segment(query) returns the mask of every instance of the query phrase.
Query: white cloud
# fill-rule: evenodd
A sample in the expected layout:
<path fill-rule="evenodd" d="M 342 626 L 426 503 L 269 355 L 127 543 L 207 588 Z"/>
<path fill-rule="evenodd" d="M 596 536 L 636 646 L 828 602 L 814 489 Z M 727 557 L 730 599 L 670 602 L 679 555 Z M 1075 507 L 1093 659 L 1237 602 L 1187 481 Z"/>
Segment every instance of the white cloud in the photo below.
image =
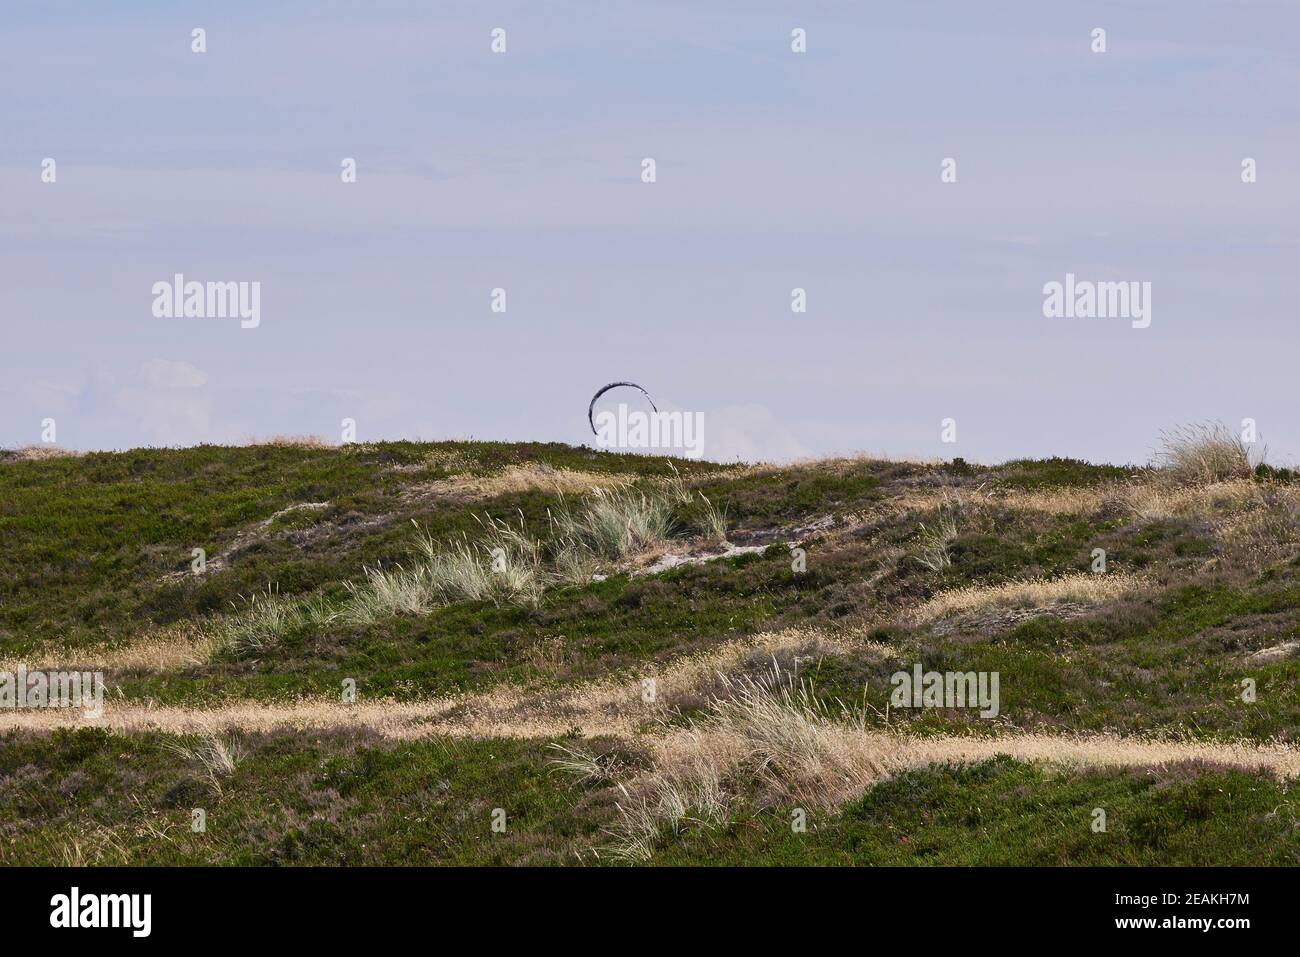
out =
<path fill-rule="evenodd" d="M 153 389 L 189 389 L 203 387 L 208 381 L 208 374 L 187 362 L 162 359 L 152 359 L 142 365 L 139 374 L 139 380 L 146 386 Z"/>
<path fill-rule="evenodd" d="M 152 359 L 141 365 L 133 384 L 117 389 L 111 396 L 110 419 L 129 426 L 132 430 L 158 445 L 190 445 L 200 441 L 220 440 L 229 432 L 213 424 L 213 398 L 205 391 L 199 391 L 208 381 L 208 374 L 187 362 L 178 360 Z"/>
<path fill-rule="evenodd" d="M 29 379 L 22 381 L 12 390 L 19 400 L 32 410 L 47 414 L 62 412 L 72 407 L 82 387 L 81 384 L 67 377 Z"/>
<path fill-rule="evenodd" d="M 717 461 L 739 461 L 750 462 L 767 461 L 780 462 L 813 456 L 813 452 L 765 406 L 754 404 L 728 406 L 707 412 L 704 417 L 705 457 Z"/>

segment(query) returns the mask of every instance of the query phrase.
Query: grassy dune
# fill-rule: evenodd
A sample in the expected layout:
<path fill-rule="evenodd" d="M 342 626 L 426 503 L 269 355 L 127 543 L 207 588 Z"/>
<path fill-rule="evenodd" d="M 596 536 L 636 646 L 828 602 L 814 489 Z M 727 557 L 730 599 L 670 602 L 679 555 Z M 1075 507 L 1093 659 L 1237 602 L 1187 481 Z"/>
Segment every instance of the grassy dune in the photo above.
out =
<path fill-rule="evenodd" d="M 109 691 L 99 720 L 71 711 L 0 711 L 0 863 L 352 863 L 1235 864 L 1295 862 L 1300 801 L 1291 781 L 1300 764 L 1300 486 L 1212 429 L 1173 432 L 1154 467 L 1118 467 L 1058 459 L 988 465 L 838 459 L 784 466 L 720 466 L 538 444 L 392 443 L 335 448 L 293 443 L 65 456 L 0 452 L 0 670 L 88 668 L 105 672 Z M 964 706 L 897 708 L 891 676 L 921 670 L 1000 675 L 997 717 Z"/>

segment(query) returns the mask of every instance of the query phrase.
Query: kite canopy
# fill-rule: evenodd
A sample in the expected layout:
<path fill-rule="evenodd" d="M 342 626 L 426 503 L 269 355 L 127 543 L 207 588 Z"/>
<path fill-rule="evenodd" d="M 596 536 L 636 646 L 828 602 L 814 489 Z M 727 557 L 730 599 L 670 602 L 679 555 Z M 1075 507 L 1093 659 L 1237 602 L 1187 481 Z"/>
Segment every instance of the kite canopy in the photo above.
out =
<path fill-rule="evenodd" d="M 597 391 L 589 404 L 588 414 L 589 424 L 594 434 L 598 434 L 594 422 L 594 407 L 597 400 L 606 392 L 617 387 L 628 387 L 637 389 L 645 395 L 653 410 L 657 413 L 657 409 L 650 394 L 642 387 L 632 382 L 621 381 L 607 384 Z"/>

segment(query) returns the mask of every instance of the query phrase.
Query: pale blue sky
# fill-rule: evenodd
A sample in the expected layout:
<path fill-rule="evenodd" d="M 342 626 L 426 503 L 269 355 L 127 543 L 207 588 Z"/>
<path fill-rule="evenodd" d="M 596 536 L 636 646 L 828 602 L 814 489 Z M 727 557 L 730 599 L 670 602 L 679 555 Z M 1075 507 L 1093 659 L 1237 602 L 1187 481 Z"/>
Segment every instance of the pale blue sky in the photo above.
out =
<path fill-rule="evenodd" d="M 1276 459 L 1300 459 L 1300 421 L 1293 415 L 1300 162 L 1300 6 L 1278 2 L 969 3 L 477 2 L 9 2 L 0 15 L 0 445 L 39 442 L 42 418 L 56 418 L 60 444 L 80 449 L 234 441 L 277 433 L 337 436 L 342 417 L 357 419 L 359 439 L 467 437 L 587 442 L 586 402 L 599 385 L 618 378 L 642 382 L 663 406 L 703 412 L 709 457 L 778 458 L 859 450 L 988 460 L 1060 453 L 1114 461 L 1145 461 L 1160 429 L 1186 420 L 1255 418 Z M 1153 283 L 1152 327 L 1135 331 L 1125 321 L 1044 319 L 1041 286 L 1066 275 Z M 236 321 L 155 319 L 150 286 L 179 272 L 192 279 L 261 281 L 262 326 L 242 331 Z M 808 289 L 809 313 L 790 313 L 793 286 Z M 940 444 L 940 419 L 957 419 L 957 445 Z M 957 158 L 958 183 L 939 183 L 940 160 Z M 357 158 L 359 182 L 340 183 L 341 158 Z M 791 28 L 807 29 L 808 54 L 790 53 Z M 507 29 L 508 53 L 489 52 L 491 28 Z M 507 288 L 508 313 L 489 311 L 491 288 Z M 208 53 L 190 53 L 191 28 L 207 29 Z M 644 156 L 658 160 L 658 183 L 639 182 Z M 1089 51 L 1092 28 L 1107 29 L 1108 53 Z M 1256 158 L 1260 181 L 1242 184 L 1240 161 Z M 58 183 L 40 182 L 41 158 L 57 160 Z"/>

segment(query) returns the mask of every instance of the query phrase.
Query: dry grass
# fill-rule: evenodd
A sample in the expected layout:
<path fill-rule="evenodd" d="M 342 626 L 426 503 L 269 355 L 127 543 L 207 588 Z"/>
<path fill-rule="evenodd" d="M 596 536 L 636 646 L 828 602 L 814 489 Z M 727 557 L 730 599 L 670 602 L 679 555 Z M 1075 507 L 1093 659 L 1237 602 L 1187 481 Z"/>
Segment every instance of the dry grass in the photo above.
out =
<path fill-rule="evenodd" d="M 474 540 L 465 537 L 437 543 L 426 532 L 418 543 L 419 558 L 408 567 L 399 565 L 386 569 L 367 569 L 364 583 L 346 583 L 351 597 L 341 613 L 349 623 L 368 623 L 392 614 L 424 614 L 440 605 L 461 600 L 488 600 L 496 604 L 519 603 L 536 606 L 548 584 L 579 585 L 590 582 L 606 561 L 622 561 L 665 544 L 673 529 L 675 507 L 689 502 L 708 538 L 725 541 L 725 520 L 721 511 L 701 493 L 692 493 L 678 475 L 645 492 L 627 488 L 621 479 L 597 486 L 573 508 L 561 497 L 561 505 L 550 511 L 551 537 L 545 546 L 528 532 L 521 512 L 517 525 L 492 518 L 479 519 L 484 533 Z M 563 475 L 583 475 L 582 486 L 587 486 L 586 474 L 519 468 L 515 477 L 532 484 L 543 473 L 549 482 Z"/>
<path fill-rule="evenodd" d="M 553 582 L 560 585 L 580 586 L 590 583 L 600 571 L 602 564 L 595 552 L 582 540 L 567 535 L 558 535 L 553 537 L 548 546 L 550 555 L 550 577 Z"/>
<path fill-rule="evenodd" d="M 590 785 L 611 785 L 628 770 L 619 752 L 606 751 L 602 753 L 576 746 L 571 747 L 557 742 L 547 746 L 561 756 L 551 759 L 549 763 L 553 771 L 564 773 L 575 779 L 579 784 Z"/>
<path fill-rule="evenodd" d="M 179 623 L 148 634 L 126 645 L 119 646 L 73 647 L 53 645 L 42 648 L 39 652 L 22 658 L 0 659 L 0 672 L 15 672 L 21 664 L 29 670 L 76 670 L 90 666 L 92 670 L 119 671 L 168 672 L 196 666 L 210 659 L 217 646 L 217 638 L 191 623 Z"/>
<path fill-rule="evenodd" d="M 81 456 L 86 453 L 66 449 L 50 443 L 40 445 L 29 445 L 16 448 L 12 450 L 0 449 L 0 461 L 45 461 L 55 459 Z"/>
<path fill-rule="evenodd" d="M 571 658 L 566 638 L 560 634 L 540 638 L 527 647 L 524 653 L 525 660 L 538 672 L 552 675 L 560 673 Z"/>
<path fill-rule="evenodd" d="M 849 707 L 828 705 L 812 693 L 811 685 L 773 666 L 760 677 L 724 678 L 722 695 L 714 699 L 710 713 L 687 728 L 670 732 L 655 742 L 656 768 L 619 787 L 623 797 L 617 804 L 619 821 L 607 831 L 614 842 L 604 852 L 617 860 L 647 861 L 666 832 L 676 834 L 688 823 L 708 827 L 727 822 L 738 800 L 756 790 L 759 805 L 797 806 L 808 810 L 834 807 L 890 774 L 900 744 L 893 735 L 865 733 L 865 714 Z"/>
<path fill-rule="evenodd" d="M 1221 765 L 1253 771 L 1269 771 L 1282 778 L 1300 778 L 1300 749 L 1277 742 L 1198 742 L 1158 736 L 1138 738 L 1106 734 L 1071 734 L 1059 735 L 1019 733 L 1002 737 L 948 737 L 909 739 L 901 754 L 908 767 L 921 767 L 932 764 L 982 761 L 1001 755 L 1028 762 L 1049 762 L 1076 768 L 1125 767 L 1156 767 L 1187 762 Z"/>
<path fill-rule="evenodd" d="M 860 451 L 851 454 L 822 457 L 807 457 L 794 459 L 784 464 L 763 463 L 749 467 L 749 474 L 765 474 L 796 469 L 813 469 L 840 475 L 853 473 L 874 465 L 908 464 L 926 467 L 942 467 L 948 461 L 941 457 L 918 455 Z"/>
<path fill-rule="evenodd" d="M 699 502 L 696 506 L 695 520 L 699 527 L 706 542 L 715 545 L 727 544 L 727 525 L 725 513 L 725 509 L 719 507 L 702 492 L 697 493 Z"/>
<path fill-rule="evenodd" d="M 1024 513 L 1037 513 L 1051 516 L 1088 514 L 1100 508 L 1104 499 L 1102 494 L 1097 488 L 1055 487 L 1029 490 L 969 488 L 953 487 L 940 490 L 910 488 L 877 504 L 864 518 L 876 518 L 909 513 L 922 513 L 947 508 L 960 513 L 975 511 L 991 505 Z"/>
<path fill-rule="evenodd" d="M 1243 498 L 1235 512 L 1216 524 L 1215 535 L 1223 548 L 1229 562 L 1248 569 L 1258 571 L 1277 561 L 1292 557 L 1300 550 L 1300 490 L 1285 486 L 1245 483 L 1251 485 L 1251 495 Z"/>
<path fill-rule="evenodd" d="M 573 509 L 564 502 L 550 514 L 553 538 L 546 548 L 528 532 L 521 512 L 517 524 L 490 517 L 479 519 L 483 534 L 437 542 L 425 531 L 417 541 L 415 558 L 409 564 L 366 568 L 364 581 L 343 583 L 350 594 L 345 604 L 334 608 L 320 598 L 307 601 L 285 599 L 269 588 L 265 594 L 254 596 L 248 607 L 216 623 L 213 653 L 253 654 L 275 646 L 289 633 L 305 624 L 324 625 L 338 618 L 352 624 L 367 624 L 392 615 L 423 615 L 442 605 L 459 601 L 490 601 L 497 605 L 517 603 L 536 607 L 547 584 L 583 584 L 590 582 L 604 560 L 623 560 L 666 543 L 674 524 L 675 507 L 689 502 L 709 539 L 725 541 L 725 518 L 703 493 L 692 493 L 677 475 L 648 492 L 598 486 Z"/>
<path fill-rule="evenodd" d="M 969 586 L 941 593 L 909 612 L 906 616 L 914 623 L 922 624 L 951 616 L 988 608 L 1043 607 L 1062 602 L 1072 602 L 1090 604 L 1108 602 L 1132 593 L 1151 584 L 1148 579 L 1131 575 L 1078 573 L 1053 579 L 1038 579 L 1010 582 L 994 586 Z"/>
<path fill-rule="evenodd" d="M 1243 478 L 1198 485 L 1132 484 L 1107 492 L 1108 502 L 1144 522 L 1166 521 L 1176 519 L 1196 519 L 1209 523 L 1228 563 L 1248 569 L 1259 570 L 1276 561 L 1294 555 L 1300 548 L 1300 488 Z"/>
<path fill-rule="evenodd" d="M 350 596 L 339 612 L 341 619 L 349 624 L 366 625 L 386 617 L 405 614 L 420 615 L 429 613 L 439 602 L 431 580 L 419 566 L 408 569 L 399 564 L 387 569 L 369 568 L 364 569 L 365 579 L 362 583 L 344 582 Z"/>
<path fill-rule="evenodd" d="M 1028 490 L 999 490 L 993 493 L 961 492 L 956 494 L 961 501 L 973 500 L 980 504 L 991 504 L 1026 513 L 1037 513 L 1052 516 L 1087 515 L 1097 512 L 1105 502 L 1106 486 L 1092 488 L 1082 487 L 1052 487 Z"/>
<path fill-rule="evenodd" d="M 1285 660 L 1294 656 L 1300 651 L 1300 640 L 1290 640 L 1257 651 L 1247 656 L 1245 660 L 1252 665 L 1267 664 L 1273 662 Z"/>
<path fill-rule="evenodd" d="M 418 466 L 393 466 L 391 470 L 398 471 L 419 468 L 436 468 L 452 473 L 469 473 L 480 467 L 480 457 L 476 452 L 454 447 L 459 444 L 472 445 L 472 440 L 460 438 L 445 441 L 440 448 L 431 449 L 424 455 L 422 464 Z"/>
<path fill-rule="evenodd" d="M 132 861 L 131 846 L 142 840 L 152 843 L 166 842 L 180 846 L 178 838 L 185 833 L 174 821 L 168 821 L 157 809 L 151 809 L 136 795 L 131 799 L 140 814 L 139 818 L 111 826 L 93 824 L 88 828 L 68 834 L 58 841 L 62 864 L 67 867 L 104 866 L 127 866 Z"/>
<path fill-rule="evenodd" d="M 84 833 L 73 835 L 67 840 L 59 843 L 61 863 L 63 867 L 117 866 L 129 864 L 130 855 L 116 828 L 97 826 Z"/>
<path fill-rule="evenodd" d="M 678 761 L 634 782 L 631 788 L 623 784 L 618 785 L 622 798 L 615 804 L 619 815 L 615 824 L 604 830 L 613 843 L 596 852 L 614 860 L 640 864 L 650 859 L 665 830 L 677 835 L 687 825 L 710 827 L 725 823 L 730 816 L 731 796 L 727 793 L 721 776 L 723 768 L 734 761 L 733 755 L 712 753 L 719 744 L 725 752 L 728 744 L 717 737 L 707 738 L 701 737 L 689 752 L 684 752 Z"/>
<path fill-rule="evenodd" d="M 1161 433 L 1160 446 L 1156 454 L 1156 465 L 1173 481 L 1184 484 L 1206 484 L 1251 477 L 1254 467 L 1250 448 L 1238 434 L 1219 421 L 1180 426 Z M 1258 456 L 1259 461 L 1263 460 L 1265 453 L 1262 449 Z"/>
<path fill-rule="evenodd" d="M 484 533 L 473 543 L 463 537 L 443 546 L 425 533 L 417 545 L 423 560 L 420 570 L 433 594 L 443 603 L 465 600 L 488 600 L 495 604 L 518 603 L 537 605 L 543 587 L 542 552 L 540 543 L 528 533 L 521 513 L 517 526 L 491 517 L 479 520 Z"/>
<path fill-rule="evenodd" d="M 726 545 L 727 537 L 725 512 L 703 493 L 691 490 L 689 482 L 674 470 L 673 475 L 645 491 L 629 488 L 598 488 L 580 500 L 576 510 L 563 501 L 550 514 L 555 562 L 561 580 L 572 582 L 593 571 L 603 562 L 620 562 L 644 557 L 666 546 L 674 533 L 683 530 L 676 527 L 678 517 L 697 532 L 705 544 Z"/>
<path fill-rule="evenodd" d="M 956 519 L 951 507 L 941 508 L 935 521 L 929 525 L 921 523 L 916 549 L 912 556 L 915 561 L 932 571 L 939 571 L 951 565 L 951 557 L 949 551 L 950 543 L 958 537 L 958 529 Z"/>
<path fill-rule="evenodd" d="M 498 472 L 487 475 L 459 474 L 408 489 L 410 495 L 446 497 L 462 501 L 469 501 L 537 490 L 556 495 L 581 495 L 598 488 L 615 488 L 629 484 L 633 477 L 575 470 L 559 469 L 540 463 L 528 463 L 509 466 Z"/>
<path fill-rule="evenodd" d="M 211 727 L 203 727 L 198 732 L 194 743 L 179 741 L 164 742 L 163 747 L 187 761 L 196 763 L 202 767 L 215 791 L 220 794 L 222 790 L 222 779 L 227 778 L 234 773 L 243 757 L 233 741 L 223 736 Z"/>
<path fill-rule="evenodd" d="M 866 713 L 842 704 L 832 706 L 814 695 L 810 681 L 799 680 L 774 666 L 766 676 L 728 681 L 727 693 L 716 701 L 711 715 L 702 723 L 706 733 L 717 733 L 744 741 L 745 757 L 767 803 L 790 803 L 807 808 L 833 807 L 888 774 L 888 751 L 873 740 L 870 748 L 862 749 L 856 744 L 876 737 L 866 734 Z"/>
<path fill-rule="evenodd" d="M 337 447 L 337 443 L 332 442 L 322 437 L 314 435 L 275 435 L 264 438 L 248 437 L 245 441 L 245 445 L 250 447 L 263 446 L 285 447 L 307 449 L 324 449 Z"/>
<path fill-rule="evenodd" d="M 1218 517 L 1248 508 L 1256 499 L 1259 486 L 1249 479 L 1237 479 L 1195 486 L 1172 486 L 1155 483 L 1138 483 L 1122 486 L 1109 490 L 1107 500 L 1140 520 L 1149 522 L 1181 517 Z"/>
<path fill-rule="evenodd" d="M 1029 490 L 952 488 L 940 491 L 911 489 L 880 503 L 863 518 L 874 519 L 914 512 L 923 512 L 948 507 L 972 513 L 988 505 L 1023 513 L 1054 516 L 1091 515 L 1112 509 L 1130 514 L 1145 522 L 1192 515 L 1210 517 L 1226 509 L 1240 508 L 1248 503 L 1258 485 L 1247 478 L 1202 485 L 1178 485 L 1156 480 L 1137 480 L 1110 482 L 1092 487 L 1055 487 Z"/>
<path fill-rule="evenodd" d="M 729 692 L 728 682 L 764 675 L 777 665 L 783 672 L 801 677 L 810 672 L 814 673 L 822 659 L 849 658 L 880 661 L 894 654 L 892 647 L 867 639 L 870 629 L 867 625 L 834 633 L 806 628 L 791 628 L 730 641 L 711 651 L 677 658 L 656 676 L 658 711 L 667 716 L 681 710 L 703 707 Z"/>

